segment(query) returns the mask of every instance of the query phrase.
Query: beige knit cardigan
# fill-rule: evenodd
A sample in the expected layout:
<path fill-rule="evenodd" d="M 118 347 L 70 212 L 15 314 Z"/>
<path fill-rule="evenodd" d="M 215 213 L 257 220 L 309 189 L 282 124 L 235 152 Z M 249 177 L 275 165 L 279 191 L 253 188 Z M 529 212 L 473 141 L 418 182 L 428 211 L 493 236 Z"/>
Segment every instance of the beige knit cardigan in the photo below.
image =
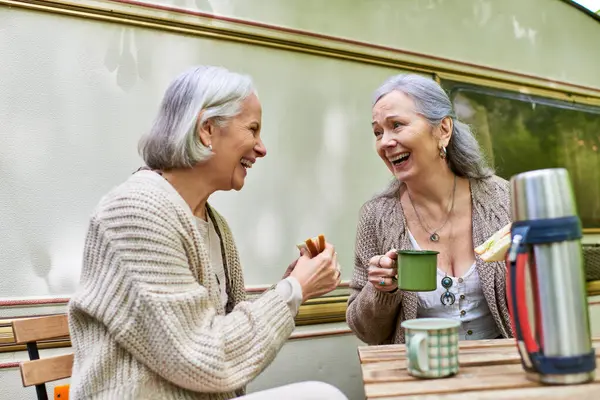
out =
<path fill-rule="evenodd" d="M 391 249 L 412 249 L 408 234 L 406 221 L 400 200 L 399 191 L 402 185 L 395 182 L 387 192 L 366 202 L 361 209 L 357 230 L 355 249 L 355 267 L 350 285 L 351 291 L 346 315 L 348 324 L 356 335 L 364 342 L 371 345 L 395 343 L 404 343 L 404 331 L 400 326 L 402 321 L 417 318 L 418 298 L 417 293 L 399 290 L 394 293 L 388 293 L 377 290 L 368 280 L 367 270 L 369 261 L 373 256 L 384 254 Z M 472 224 L 473 244 L 476 248 L 502 227 L 510 222 L 510 203 L 508 182 L 497 176 L 470 182 L 472 205 Z M 512 337 L 512 332 L 506 297 L 506 268 L 504 262 L 485 263 L 477 256 L 476 265 L 484 296 L 497 326 L 503 337 Z"/>
<path fill-rule="evenodd" d="M 75 356 L 71 386 L 71 399 L 228 399 L 243 393 L 245 385 L 269 365 L 294 329 L 294 320 L 284 299 L 274 291 L 268 291 L 252 302 L 246 301 L 244 281 L 237 251 L 231 231 L 222 216 L 209 206 L 209 213 L 221 238 L 223 258 L 227 275 L 228 304 L 223 308 L 220 298 L 219 286 L 190 208 L 170 184 L 159 175 L 150 171 L 139 171 L 103 198 L 92 215 L 86 240 L 79 288 L 70 301 L 68 311 L 71 336 Z"/>

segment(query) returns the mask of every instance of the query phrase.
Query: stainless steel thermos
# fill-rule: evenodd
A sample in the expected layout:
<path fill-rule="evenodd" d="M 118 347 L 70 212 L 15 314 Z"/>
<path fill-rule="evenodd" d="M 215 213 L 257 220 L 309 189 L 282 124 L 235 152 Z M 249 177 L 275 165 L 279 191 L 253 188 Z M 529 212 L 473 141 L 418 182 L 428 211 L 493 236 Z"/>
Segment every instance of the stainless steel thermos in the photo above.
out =
<path fill-rule="evenodd" d="M 507 258 L 507 295 L 512 323 L 523 366 L 529 378 L 550 384 L 576 384 L 593 380 L 596 365 L 595 354 L 591 341 L 581 242 L 582 232 L 569 175 L 565 169 L 558 168 L 530 171 L 513 176 L 510 181 L 512 215 L 511 244 Z"/>

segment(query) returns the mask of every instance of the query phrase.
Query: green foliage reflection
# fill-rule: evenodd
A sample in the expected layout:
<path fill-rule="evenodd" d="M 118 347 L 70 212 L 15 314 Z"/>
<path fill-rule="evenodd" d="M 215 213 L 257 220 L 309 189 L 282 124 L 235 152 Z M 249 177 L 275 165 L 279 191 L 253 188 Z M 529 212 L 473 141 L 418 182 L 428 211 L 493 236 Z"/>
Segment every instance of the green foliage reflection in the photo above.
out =
<path fill-rule="evenodd" d="M 571 176 L 582 222 L 585 228 L 600 228 L 600 109 L 585 108 L 575 109 L 570 105 L 543 99 L 502 97 L 503 93 L 486 92 L 467 88 L 456 88 L 450 92 L 458 117 L 463 121 L 471 125 L 490 162 L 496 169 L 498 175 L 506 179 L 517 173 L 537 169 L 557 167 L 567 168 Z M 452 88 L 452 84 L 446 83 L 446 89 Z"/>

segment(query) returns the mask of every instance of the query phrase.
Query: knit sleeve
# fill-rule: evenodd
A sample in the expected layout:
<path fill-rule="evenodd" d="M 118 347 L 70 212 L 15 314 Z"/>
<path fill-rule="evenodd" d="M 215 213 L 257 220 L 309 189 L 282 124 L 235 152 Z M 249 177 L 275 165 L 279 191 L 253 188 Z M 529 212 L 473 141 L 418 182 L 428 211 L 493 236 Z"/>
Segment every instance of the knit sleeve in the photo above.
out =
<path fill-rule="evenodd" d="M 368 202 L 361 209 L 357 229 L 355 247 L 355 264 L 352 279 L 350 285 L 350 295 L 346 315 L 347 323 L 360 340 L 368 344 L 380 344 L 387 343 L 395 331 L 396 319 L 400 309 L 402 297 L 402 292 L 399 290 L 394 293 L 389 293 L 378 290 L 368 281 L 368 268 L 369 260 L 374 256 L 384 253 L 378 246 L 377 229 L 377 217 L 372 202 Z"/>
<path fill-rule="evenodd" d="M 198 283 L 189 261 L 195 254 L 190 242 L 185 239 L 181 223 L 175 223 L 182 216 L 172 215 L 165 219 L 164 210 L 157 208 L 151 211 L 131 201 L 126 207 L 122 204 L 105 207 L 101 216 L 92 219 L 86 243 L 82 280 L 86 296 L 77 296 L 78 306 L 100 321 L 119 344 L 147 367 L 175 385 L 190 390 L 201 392 L 225 392 L 235 390 L 247 384 L 269 365 L 294 329 L 294 320 L 284 299 L 274 291 L 268 291 L 252 302 L 244 301 L 236 305 L 232 312 L 225 316 L 219 315 L 209 299 L 209 290 Z"/>

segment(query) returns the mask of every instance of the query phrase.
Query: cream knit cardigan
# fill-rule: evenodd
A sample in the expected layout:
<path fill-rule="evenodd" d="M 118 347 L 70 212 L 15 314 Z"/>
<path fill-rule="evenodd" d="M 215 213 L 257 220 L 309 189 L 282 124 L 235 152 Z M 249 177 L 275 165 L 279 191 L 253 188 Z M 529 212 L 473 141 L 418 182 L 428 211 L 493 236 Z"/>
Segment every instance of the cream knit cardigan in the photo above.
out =
<path fill-rule="evenodd" d="M 223 257 L 226 271 L 229 302 L 225 308 L 221 304 L 218 284 L 191 210 L 171 185 L 158 174 L 148 170 L 137 172 L 103 198 L 92 215 L 86 240 L 79 288 L 70 301 L 68 311 L 72 343 L 75 355 L 70 396 L 72 400 L 90 399 L 229 399 L 244 392 L 244 387 L 269 365 L 294 329 L 294 320 L 284 299 L 274 291 L 268 291 L 252 302 L 246 301 L 243 277 L 236 246 L 226 221 L 209 206 L 209 213 L 221 237 Z"/>

